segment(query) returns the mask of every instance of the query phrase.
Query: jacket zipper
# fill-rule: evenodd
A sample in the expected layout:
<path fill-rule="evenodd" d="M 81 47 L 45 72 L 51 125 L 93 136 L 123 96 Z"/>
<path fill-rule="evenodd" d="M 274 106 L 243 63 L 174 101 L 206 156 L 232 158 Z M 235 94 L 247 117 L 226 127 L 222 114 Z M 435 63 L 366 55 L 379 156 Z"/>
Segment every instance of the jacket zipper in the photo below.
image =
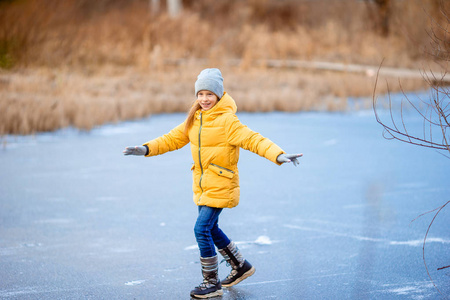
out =
<path fill-rule="evenodd" d="M 212 163 L 210 165 L 214 166 L 229 172 L 234 174 L 234 171 L 231 170 L 217 165 Z"/>
<path fill-rule="evenodd" d="M 199 186 L 201 190 L 201 194 L 198 200 L 198 203 L 200 203 L 200 201 L 203 191 L 201 184 L 203 173 L 203 169 L 201 159 L 201 139 L 202 121 L 202 114 L 201 111 L 199 116 L 200 118 L 200 123 L 198 137 L 198 151 L 199 161 L 201 172 L 201 174 L 199 182 Z"/>

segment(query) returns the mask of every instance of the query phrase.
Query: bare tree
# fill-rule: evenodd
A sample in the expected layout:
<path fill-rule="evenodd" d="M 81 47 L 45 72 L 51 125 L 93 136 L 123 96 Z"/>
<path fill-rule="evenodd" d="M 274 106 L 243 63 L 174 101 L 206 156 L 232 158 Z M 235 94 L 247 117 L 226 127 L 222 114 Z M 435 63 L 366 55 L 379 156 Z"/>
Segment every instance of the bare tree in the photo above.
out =
<path fill-rule="evenodd" d="M 423 70 L 422 73 L 424 79 L 430 88 L 430 93 L 426 99 L 422 99 L 418 102 L 410 99 L 403 90 L 403 96 L 400 102 L 399 112 L 395 112 L 394 104 L 388 91 L 388 99 L 390 118 L 389 122 L 383 121 L 377 109 L 377 101 L 376 92 L 379 70 L 376 79 L 373 95 L 373 108 L 377 122 L 384 128 L 383 134 L 385 138 L 398 140 L 404 142 L 414 145 L 435 149 L 445 156 L 450 159 L 450 134 L 449 130 L 450 126 L 450 90 L 444 79 L 448 74 L 450 59 L 450 16 L 445 6 L 446 2 L 442 1 L 440 4 L 440 14 L 439 18 L 433 17 L 431 19 L 432 24 L 429 34 L 431 41 L 431 52 L 424 53 L 433 59 L 442 67 L 442 71 L 438 73 L 428 70 Z M 409 130 L 405 118 L 405 107 L 413 108 L 413 112 L 418 113 L 423 120 L 423 130 L 420 134 Z M 425 247 L 427 236 L 434 221 L 443 208 L 448 205 L 450 201 L 447 201 L 445 204 L 433 210 L 419 216 L 434 212 L 435 214 L 430 223 L 426 232 L 423 243 L 423 259 L 426 270 L 429 277 L 436 289 L 443 295 L 434 282 L 429 272 L 425 257 Z M 450 265 L 438 268 L 437 270 L 450 269 Z"/>
<path fill-rule="evenodd" d="M 450 91 L 448 87 L 444 85 L 443 79 L 447 73 L 437 75 L 431 71 L 428 73 L 424 71 L 423 75 L 430 87 L 430 91 L 428 99 L 420 99 L 420 103 L 412 100 L 403 91 L 403 97 L 400 104 L 400 120 L 395 117 L 395 109 L 390 95 L 388 93 L 388 98 L 390 117 L 390 122 L 387 123 L 382 120 L 377 110 L 377 104 L 376 89 L 378 81 L 378 73 L 373 96 L 373 106 L 377 122 L 383 126 L 384 130 L 383 134 L 386 139 L 394 139 L 415 145 L 441 150 L 450 153 L 450 133 L 448 130 L 450 127 Z M 412 108 L 416 112 L 423 118 L 423 134 L 419 135 L 409 131 L 407 125 L 404 120 L 404 111 L 406 107 Z"/>
<path fill-rule="evenodd" d="M 433 24 L 429 33 L 431 40 L 432 52 L 426 52 L 426 55 L 430 56 L 441 65 L 442 69 L 441 73 L 436 73 L 431 70 L 423 70 L 422 74 L 430 89 L 429 97 L 417 103 L 409 99 L 405 92 L 402 93 L 404 97 L 401 101 L 400 106 L 400 121 L 396 121 L 394 114 L 393 103 L 388 92 L 390 115 L 390 123 L 386 123 L 382 121 L 377 111 L 377 103 L 376 90 L 379 78 L 377 74 L 373 95 L 373 107 L 377 122 L 383 126 L 384 130 L 384 136 L 389 139 L 395 139 L 415 145 L 441 150 L 450 153 L 450 133 L 448 130 L 450 127 L 450 90 L 444 79 L 450 74 L 448 74 L 450 59 L 450 17 L 444 9 L 440 11 L 445 18 L 445 22 L 441 23 L 437 23 L 432 19 Z M 403 114 L 405 106 L 412 107 L 423 118 L 424 124 L 424 129 L 421 135 L 409 131 L 405 123 Z"/>

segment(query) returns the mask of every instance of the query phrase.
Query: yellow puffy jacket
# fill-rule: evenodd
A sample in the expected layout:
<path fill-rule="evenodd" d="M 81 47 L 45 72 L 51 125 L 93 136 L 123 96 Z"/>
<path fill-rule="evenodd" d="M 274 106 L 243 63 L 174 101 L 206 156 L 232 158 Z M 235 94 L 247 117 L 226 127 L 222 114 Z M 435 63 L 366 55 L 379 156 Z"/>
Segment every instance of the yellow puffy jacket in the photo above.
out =
<path fill-rule="evenodd" d="M 195 120 L 187 135 L 184 132 L 185 126 L 184 122 L 173 129 L 169 133 L 143 144 L 149 148 L 148 156 L 158 155 L 181 148 L 190 142 L 193 161 L 193 182 L 194 202 L 199 205 L 221 208 L 231 208 L 238 205 L 240 192 L 239 183 L 239 175 L 237 165 L 239 158 L 239 147 L 248 150 L 279 164 L 276 160 L 277 156 L 285 152 L 274 143 L 260 134 L 251 130 L 240 122 L 236 115 L 237 107 L 234 100 L 226 92 L 218 103 L 208 111 L 197 110 Z"/>

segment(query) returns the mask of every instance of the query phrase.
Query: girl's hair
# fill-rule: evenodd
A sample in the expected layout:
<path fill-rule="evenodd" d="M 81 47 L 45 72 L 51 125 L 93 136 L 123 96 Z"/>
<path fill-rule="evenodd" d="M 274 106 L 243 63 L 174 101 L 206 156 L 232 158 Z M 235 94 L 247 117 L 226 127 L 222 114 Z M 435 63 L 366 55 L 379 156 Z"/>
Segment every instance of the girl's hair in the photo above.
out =
<path fill-rule="evenodd" d="M 197 100 L 195 100 L 195 101 L 188 113 L 188 115 L 185 122 L 185 128 L 184 132 L 187 136 L 188 134 L 188 132 L 192 126 L 193 125 L 196 111 L 201 108 L 201 107 Z"/>

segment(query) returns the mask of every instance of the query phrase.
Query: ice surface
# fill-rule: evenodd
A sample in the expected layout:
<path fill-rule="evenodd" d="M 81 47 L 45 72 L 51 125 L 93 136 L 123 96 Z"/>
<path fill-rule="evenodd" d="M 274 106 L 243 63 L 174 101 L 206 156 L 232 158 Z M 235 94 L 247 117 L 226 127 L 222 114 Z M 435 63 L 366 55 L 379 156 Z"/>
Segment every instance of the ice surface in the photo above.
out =
<path fill-rule="evenodd" d="M 441 297 L 429 279 L 422 258 L 423 238 L 434 214 L 427 214 L 410 223 L 419 215 L 434 209 L 450 200 L 450 161 L 434 151 L 383 139 L 382 131 L 371 111 L 354 113 L 297 113 L 237 114 L 243 123 L 273 140 L 289 153 L 304 152 L 299 166 L 286 165 L 278 166 L 247 151 L 240 151 L 241 202 L 237 208 L 223 210 L 219 225 L 238 245 L 244 255 L 256 268 L 256 274 L 235 287 L 225 290 L 224 299 L 437 299 Z M 199 256 L 193 232 L 197 211 L 192 199 L 190 169 L 192 161 L 188 147 L 159 157 L 147 158 L 122 156 L 124 146 L 140 144 L 167 132 L 183 120 L 185 114 L 158 115 L 141 121 L 102 126 L 88 133 L 70 129 L 27 137 L 6 137 L 6 146 L 0 150 L 0 299 L 187 299 L 190 290 L 201 282 Z M 435 284 L 447 296 L 450 292 L 449 269 L 436 270 L 449 264 L 450 212 L 445 209 L 440 212 L 429 232 L 425 252 L 428 267 Z M 419 132 L 422 128 L 422 121 L 411 114 L 405 119 Z M 225 277 L 230 270 L 221 263 L 220 276 Z"/>

